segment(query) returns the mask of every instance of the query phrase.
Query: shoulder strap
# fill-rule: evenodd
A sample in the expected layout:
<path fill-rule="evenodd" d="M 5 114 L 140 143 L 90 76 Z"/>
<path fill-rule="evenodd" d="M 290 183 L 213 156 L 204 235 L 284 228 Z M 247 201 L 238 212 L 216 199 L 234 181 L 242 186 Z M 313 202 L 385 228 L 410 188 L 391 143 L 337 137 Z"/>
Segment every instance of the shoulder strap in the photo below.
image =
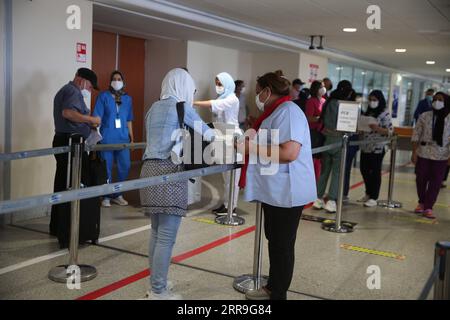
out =
<path fill-rule="evenodd" d="M 179 126 L 182 130 L 184 127 L 184 112 L 185 114 L 184 106 L 184 102 L 178 102 L 176 106 L 177 110 L 179 125 Z"/>

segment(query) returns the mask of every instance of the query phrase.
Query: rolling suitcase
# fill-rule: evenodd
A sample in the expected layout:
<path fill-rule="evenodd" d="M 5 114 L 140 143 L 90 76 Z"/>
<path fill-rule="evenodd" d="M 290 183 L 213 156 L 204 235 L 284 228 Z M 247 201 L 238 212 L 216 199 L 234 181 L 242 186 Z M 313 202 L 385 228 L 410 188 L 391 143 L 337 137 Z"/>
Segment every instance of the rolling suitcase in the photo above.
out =
<path fill-rule="evenodd" d="M 79 243 L 82 244 L 89 242 L 96 244 L 99 238 L 100 232 L 101 199 L 98 197 L 80 201 L 80 215 L 79 238 Z M 84 152 L 82 160 L 82 176 L 81 181 L 82 187 L 88 187 L 105 184 L 107 183 L 106 164 L 95 152 L 91 152 L 90 157 Z M 56 233 L 61 249 L 69 247 L 70 241 L 71 203 L 67 203 L 58 206 L 57 211 L 58 218 L 57 221 L 57 229 Z"/>

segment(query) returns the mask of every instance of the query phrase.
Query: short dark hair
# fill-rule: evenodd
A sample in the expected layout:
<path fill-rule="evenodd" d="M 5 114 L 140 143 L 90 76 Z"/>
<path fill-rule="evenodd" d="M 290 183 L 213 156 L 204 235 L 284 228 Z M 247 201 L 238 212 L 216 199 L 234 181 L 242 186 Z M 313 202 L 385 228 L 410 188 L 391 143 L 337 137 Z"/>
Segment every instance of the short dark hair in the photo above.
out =
<path fill-rule="evenodd" d="M 426 94 L 431 94 L 429 93 L 434 94 L 435 92 L 436 91 L 432 88 L 428 89 L 428 91 L 427 89 Z"/>
<path fill-rule="evenodd" d="M 235 83 L 236 88 L 244 84 L 244 81 L 242 80 L 236 80 Z"/>

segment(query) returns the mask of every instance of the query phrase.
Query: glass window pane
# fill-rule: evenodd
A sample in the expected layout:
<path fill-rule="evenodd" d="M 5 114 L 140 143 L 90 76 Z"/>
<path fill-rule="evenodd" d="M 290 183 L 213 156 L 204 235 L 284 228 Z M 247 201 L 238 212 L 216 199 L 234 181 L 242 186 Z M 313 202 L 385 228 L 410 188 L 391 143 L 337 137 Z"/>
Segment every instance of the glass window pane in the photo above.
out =
<path fill-rule="evenodd" d="M 383 76 L 383 81 L 382 90 L 383 92 L 388 102 L 390 98 L 390 90 L 391 78 L 391 74 L 389 73 L 384 73 Z"/>
<path fill-rule="evenodd" d="M 353 82 L 353 87 L 357 94 L 358 93 L 363 93 L 364 81 L 364 71 L 363 69 L 355 68 L 355 70 Z"/>
<path fill-rule="evenodd" d="M 374 89 L 381 90 L 382 90 L 383 80 L 383 74 L 380 72 L 376 72 L 374 78 Z"/>
<path fill-rule="evenodd" d="M 364 95 L 367 96 L 374 88 L 374 72 L 372 71 L 366 71 L 365 74 L 365 80 Z"/>
<path fill-rule="evenodd" d="M 337 64 L 333 63 L 329 63 L 328 76 L 332 82 L 335 89 L 337 86 L 337 84 L 340 80 L 340 66 Z"/>
<path fill-rule="evenodd" d="M 346 66 L 342 66 L 341 75 L 340 80 L 347 80 L 351 82 L 353 77 L 353 67 Z"/>

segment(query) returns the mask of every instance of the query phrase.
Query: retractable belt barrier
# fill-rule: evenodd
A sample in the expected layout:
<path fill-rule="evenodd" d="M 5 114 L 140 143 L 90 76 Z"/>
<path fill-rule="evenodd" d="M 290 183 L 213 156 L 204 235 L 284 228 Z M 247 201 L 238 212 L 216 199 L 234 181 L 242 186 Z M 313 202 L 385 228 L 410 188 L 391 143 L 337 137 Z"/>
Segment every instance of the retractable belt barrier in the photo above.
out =
<path fill-rule="evenodd" d="M 450 242 L 438 242 L 435 247 L 434 268 L 423 289 L 418 300 L 427 300 L 428 297 L 434 285 L 434 293 L 433 300 L 450 300 Z"/>
<path fill-rule="evenodd" d="M 0 215 L 33 208 L 72 202 L 71 217 L 71 233 L 69 251 L 70 255 L 69 264 L 53 268 L 49 273 L 49 279 L 58 282 L 65 282 L 74 271 L 72 267 L 77 266 L 81 276 L 81 281 L 88 281 L 94 278 L 97 274 L 95 267 L 78 264 L 79 208 L 80 200 L 98 197 L 114 193 L 135 190 L 174 182 L 185 181 L 193 178 L 212 175 L 225 172 L 232 171 L 230 185 L 229 200 L 232 204 L 235 188 L 236 170 L 243 166 L 234 159 L 236 164 L 216 165 L 204 168 L 160 176 L 156 176 L 147 178 L 80 189 L 77 181 L 73 184 L 77 189 L 68 191 L 0 202 Z M 336 221 L 331 223 L 327 222 L 323 224 L 322 228 L 330 232 L 343 233 L 352 232 L 354 228 L 342 224 L 342 207 L 345 164 L 348 147 L 369 144 L 392 144 L 391 168 L 388 203 L 392 203 L 393 185 L 393 180 L 395 169 L 395 160 L 397 135 L 384 140 L 349 142 L 349 135 L 345 133 L 341 142 L 313 149 L 313 155 L 336 149 L 342 149 Z M 145 149 L 146 143 L 83 146 L 76 142 L 72 146 L 19 152 L 7 154 L 0 154 L 0 161 L 8 161 L 66 153 L 71 153 L 71 162 L 78 165 L 72 167 L 72 176 L 80 180 L 80 171 L 82 150 L 89 151 L 107 151 L 127 149 Z M 255 239 L 253 275 L 246 275 L 236 278 L 233 286 L 237 290 L 243 292 L 260 288 L 266 283 L 267 278 L 261 274 L 262 262 L 262 233 L 263 219 L 261 206 L 259 202 L 256 214 L 257 221 Z M 216 223 L 232 226 L 237 226 L 245 223 L 244 219 L 234 216 L 231 204 L 226 217 L 216 219 Z"/>

